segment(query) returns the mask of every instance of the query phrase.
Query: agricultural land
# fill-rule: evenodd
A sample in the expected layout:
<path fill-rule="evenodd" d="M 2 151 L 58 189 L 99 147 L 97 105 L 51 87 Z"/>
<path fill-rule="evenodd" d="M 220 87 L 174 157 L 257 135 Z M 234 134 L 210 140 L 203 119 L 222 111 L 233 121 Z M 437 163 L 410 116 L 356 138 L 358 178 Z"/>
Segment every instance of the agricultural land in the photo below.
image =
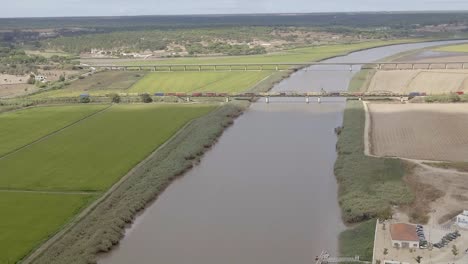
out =
<path fill-rule="evenodd" d="M 188 122 L 212 111 L 216 105 L 155 105 L 143 105 L 117 105 L 110 107 L 101 105 L 41 107 L 0 114 L 1 125 L 8 124 L 7 131 L 16 131 L 7 135 L 8 141 L 2 142 L 2 152 L 7 154 L 0 158 L 2 173 L 0 188 L 0 202 L 4 215 L 0 239 L 1 262 L 15 262 L 22 258 L 75 217 L 83 208 L 99 197 L 143 159 L 166 141 Z M 48 216 L 46 222 L 43 218 L 45 209 Z M 30 124 L 38 128 L 32 129 L 26 124 Z M 12 200 L 17 201 L 13 207 Z"/>
<path fill-rule="evenodd" d="M 399 157 L 421 160 L 450 161 L 457 162 L 468 160 L 468 140 L 464 134 L 468 129 L 468 108 L 463 104 L 368 104 L 371 118 L 371 153 L 378 156 Z"/>

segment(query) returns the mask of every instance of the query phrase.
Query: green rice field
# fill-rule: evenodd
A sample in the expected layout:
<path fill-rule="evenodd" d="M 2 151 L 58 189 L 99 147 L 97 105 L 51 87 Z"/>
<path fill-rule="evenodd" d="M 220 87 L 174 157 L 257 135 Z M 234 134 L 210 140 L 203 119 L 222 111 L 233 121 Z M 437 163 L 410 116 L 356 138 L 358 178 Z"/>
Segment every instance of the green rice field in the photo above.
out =
<path fill-rule="evenodd" d="M 139 93 L 170 92 L 241 92 L 247 90 L 264 79 L 270 76 L 273 73 L 269 71 L 249 71 L 245 72 L 159 72 L 148 74 L 145 77 L 130 88 L 128 92 Z"/>
<path fill-rule="evenodd" d="M 0 179 L 0 188 L 7 189 L 50 190 L 64 190 L 97 191 L 106 189 L 155 149 L 169 138 L 188 121 L 207 113 L 212 110 L 214 106 L 168 105 L 116 105 L 105 111 L 58 133 L 54 136 L 23 149 L 0 160 L 3 175 Z"/>
<path fill-rule="evenodd" d="M 8 122 L 9 140 L 1 138 L 0 149 L 6 150 L 22 146 L 52 132 L 56 132 L 15 152 L 0 158 L 1 175 L 0 180 L 0 208 L 2 215 L 0 222 L 0 263 L 15 263 L 67 223 L 78 213 L 153 151 L 165 142 L 188 122 L 210 112 L 218 106 L 211 104 L 198 105 L 152 104 L 135 104 L 133 105 L 116 105 L 88 117 L 86 115 L 104 109 L 105 105 L 66 106 L 42 107 L 1 114 L 0 120 Z M 69 126 L 69 124 L 83 117 L 81 121 Z"/>
<path fill-rule="evenodd" d="M 90 105 L 86 106 L 78 105 L 71 105 L 69 106 L 59 106 L 39 107 L 18 111 L 8 112 L 0 114 L 0 157 L 4 155 L 51 133 L 75 122 L 105 108 L 105 105 Z"/>
<path fill-rule="evenodd" d="M 0 191 L 0 210 L 2 216 L 0 222 L 0 263 L 15 263 L 52 234 L 56 232 L 69 220 L 91 201 L 95 195 L 65 194 L 26 193 L 20 192 L 6 192 Z"/>

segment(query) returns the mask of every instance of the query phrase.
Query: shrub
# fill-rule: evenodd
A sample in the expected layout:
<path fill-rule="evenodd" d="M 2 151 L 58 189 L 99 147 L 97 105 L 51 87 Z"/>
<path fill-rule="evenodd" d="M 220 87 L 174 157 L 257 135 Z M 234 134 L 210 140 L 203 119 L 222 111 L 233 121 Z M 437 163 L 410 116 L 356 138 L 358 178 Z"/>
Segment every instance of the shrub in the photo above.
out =
<path fill-rule="evenodd" d="M 111 94 L 110 96 L 113 103 L 120 103 L 121 101 L 121 97 L 117 94 Z"/>
<path fill-rule="evenodd" d="M 90 101 L 91 101 L 89 96 L 81 96 L 80 99 L 80 103 L 90 103 Z"/>
<path fill-rule="evenodd" d="M 35 75 L 31 74 L 28 80 L 27 81 L 28 84 L 35 84 Z"/>
<path fill-rule="evenodd" d="M 154 101 L 153 100 L 149 94 L 145 93 L 146 94 L 142 94 L 141 97 L 142 102 L 146 103 L 150 103 Z"/>

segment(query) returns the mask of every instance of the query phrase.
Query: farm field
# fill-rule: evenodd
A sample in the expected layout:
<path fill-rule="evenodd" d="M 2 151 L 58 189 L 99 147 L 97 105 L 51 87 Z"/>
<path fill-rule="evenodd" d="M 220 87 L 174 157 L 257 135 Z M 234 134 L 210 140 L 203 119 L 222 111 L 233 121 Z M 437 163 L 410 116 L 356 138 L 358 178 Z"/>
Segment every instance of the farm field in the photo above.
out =
<path fill-rule="evenodd" d="M 95 195 L 71 194 L 59 194 L 8 192 L 0 191 L 0 209 L 2 213 L 2 218 L 0 228 L 0 263 L 15 263 L 50 235 L 54 233 L 93 199 Z"/>
<path fill-rule="evenodd" d="M 391 71 L 378 71 L 374 74 L 367 91 L 371 92 L 376 91 L 388 91 L 405 93 L 416 92 L 425 92 L 428 94 L 440 94 L 461 91 L 468 91 L 468 70 L 393 70 Z"/>
<path fill-rule="evenodd" d="M 371 152 L 378 156 L 394 156 L 412 159 L 423 160 L 448 161 L 464 161 L 468 160 L 468 138 L 464 135 L 468 128 L 468 108 L 463 104 L 369 104 L 369 108 L 371 119 L 371 130 L 370 134 L 371 148 Z"/>
<path fill-rule="evenodd" d="M 14 263 L 23 257 L 41 242 L 56 232 L 87 205 L 158 147 L 165 142 L 190 120 L 197 118 L 213 110 L 217 106 L 213 104 L 198 105 L 138 104 L 136 105 L 115 105 L 104 111 L 89 117 L 46 138 L 0 159 L 0 166 L 2 170 L 0 181 L 0 209 L 3 215 L 0 227 L 0 263 L 7 261 Z M 84 106 L 60 106 L 33 108 L 0 115 L 8 124 L 8 140 L 1 137 L 0 146 L 12 148 L 24 144 L 65 126 L 86 113 L 92 113 L 104 108 L 104 105 L 86 105 Z"/>
<path fill-rule="evenodd" d="M 0 114 L 0 157 L 23 146 L 49 134 L 105 108 L 105 105 L 72 105 L 68 106 L 58 106 L 38 107 L 27 109 L 20 111 L 8 112 Z"/>
<path fill-rule="evenodd" d="M 147 74 L 144 78 L 132 86 L 128 92 L 138 93 L 171 92 L 200 92 L 204 91 L 215 92 L 240 92 L 245 91 L 264 79 L 270 76 L 273 73 L 269 71 L 250 71 L 246 72 L 164 72 Z"/>
<path fill-rule="evenodd" d="M 132 85 L 145 76 L 146 72 L 105 71 L 96 73 L 83 79 L 79 79 L 70 83 L 70 85 L 66 86 L 62 89 L 48 91 L 31 96 L 31 98 L 58 97 L 72 97 L 79 96 L 80 94 L 101 95 L 112 93 L 126 92 Z"/>
<path fill-rule="evenodd" d="M 2 170 L 2 176 L 0 180 L 0 189 L 54 190 L 95 191 L 105 190 L 150 153 L 169 138 L 186 123 L 190 120 L 205 114 L 215 107 L 211 105 L 185 105 L 181 106 L 169 105 L 117 105 L 53 136 L 10 155 L 0 159 L 0 166 Z M 29 166 L 24 166 L 25 162 Z"/>

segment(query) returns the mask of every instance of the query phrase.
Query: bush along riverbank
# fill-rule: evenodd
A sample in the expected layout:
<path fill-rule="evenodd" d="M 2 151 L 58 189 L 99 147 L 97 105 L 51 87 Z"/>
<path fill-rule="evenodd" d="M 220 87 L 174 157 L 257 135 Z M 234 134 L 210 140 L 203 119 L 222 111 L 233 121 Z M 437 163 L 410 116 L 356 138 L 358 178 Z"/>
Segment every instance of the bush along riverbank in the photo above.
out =
<path fill-rule="evenodd" d="M 338 139 L 337 148 L 338 155 L 334 170 L 339 184 L 339 201 L 342 211 L 342 217 L 346 223 L 361 223 L 352 229 L 344 232 L 340 239 L 340 250 L 342 254 L 355 252 L 353 255 L 372 256 L 372 247 L 359 245 L 363 240 L 367 244 L 373 244 L 374 235 L 366 221 L 376 218 L 387 218 L 391 216 L 391 205 L 409 204 L 413 199 L 410 189 L 403 181 L 404 172 L 404 164 L 398 159 L 380 158 L 365 156 L 364 149 L 365 111 L 361 101 L 348 101 L 344 114 L 343 127 Z"/>
<path fill-rule="evenodd" d="M 76 223 L 66 232 L 43 250 L 39 249 L 37 256 L 28 258 L 26 263 L 70 263 L 81 264 L 96 263 L 97 255 L 103 252 L 107 252 L 123 238 L 125 229 L 134 219 L 137 214 L 158 197 L 173 180 L 181 176 L 198 162 L 203 154 L 214 144 L 224 131 L 247 107 L 247 103 L 234 102 L 222 106 L 212 112 L 189 123 L 170 140 L 147 158 L 130 172 L 121 183 L 87 214 Z"/>

